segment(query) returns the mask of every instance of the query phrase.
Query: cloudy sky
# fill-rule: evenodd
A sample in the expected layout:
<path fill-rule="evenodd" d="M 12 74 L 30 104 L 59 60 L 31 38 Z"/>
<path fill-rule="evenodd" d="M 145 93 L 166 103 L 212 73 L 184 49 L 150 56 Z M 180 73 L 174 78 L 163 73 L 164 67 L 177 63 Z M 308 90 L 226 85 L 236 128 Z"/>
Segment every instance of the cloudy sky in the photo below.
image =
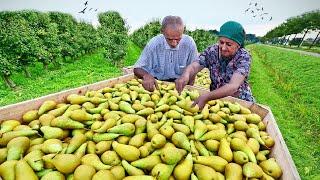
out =
<path fill-rule="evenodd" d="M 84 14 L 78 12 L 85 8 L 84 4 L 86 0 L 0 0 L 0 11 L 7 10 L 12 10 L 33 9 L 41 11 L 59 11 L 71 14 L 77 19 L 97 24 L 97 13 L 104 12 L 110 10 L 115 10 L 119 12 L 126 21 L 132 31 L 138 28 L 148 22 L 156 18 L 162 19 L 165 15 L 177 15 L 182 17 L 188 29 L 192 30 L 196 28 L 207 29 L 218 29 L 225 22 L 229 20 L 234 20 L 240 22 L 244 27 L 247 33 L 252 33 L 261 36 L 274 27 L 280 24 L 290 17 L 296 16 L 311 10 L 320 9 L 320 0 L 218 0 L 142 0 L 89 0 Z M 244 12 L 249 8 L 248 12 Z"/>

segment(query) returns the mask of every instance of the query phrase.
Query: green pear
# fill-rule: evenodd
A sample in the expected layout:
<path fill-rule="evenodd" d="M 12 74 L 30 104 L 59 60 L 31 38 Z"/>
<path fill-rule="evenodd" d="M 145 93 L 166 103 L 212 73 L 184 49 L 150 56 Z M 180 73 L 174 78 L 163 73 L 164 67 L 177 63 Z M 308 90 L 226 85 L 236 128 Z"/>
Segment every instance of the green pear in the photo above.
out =
<path fill-rule="evenodd" d="M 46 174 L 42 176 L 41 180 L 65 180 L 65 177 L 61 172 L 57 171 L 52 171 L 50 172 L 49 172 Z"/>
<path fill-rule="evenodd" d="M 139 111 L 142 110 L 146 108 L 145 106 L 139 103 L 134 103 L 133 105 L 132 103 L 132 107 L 135 111 Z"/>
<path fill-rule="evenodd" d="M 235 129 L 238 131 L 245 131 L 249 128 L 248 124 L 244 121 L 236 121 L 234 124 Z"/>
<path fill-rule="evenodd" d="M 8 150 L 6 149 L 8 148 L 0 148 L 0 164 L 1 164 L 6 161 L 7 157 Z"/>
<path fill-rule="evenodd" d="M 222 140 L 221 138 L 220 145 L 218 152 L 218 155 L 223 158 L 229 162 L 231 162 L 233 158 L 233 154 L 231 149 L 229 143 L 226 138 L 223 138 Z"/>
<path fill-rule="evenodd" d="M 92 141 L 87 141 L 86 144 L 87 142 L 86 153 L 89 154 L 97 154 L 95 153 L 96 151 L 96 144 Z"/>
<path fill-rule="evenodd" d="M 170 106 L 170 110 L 174 110 L 180 113 L 184 113 L 184 110 L 178 106 L 174 104 L 175 105 L 172 105 Z M 190 117 L 192 117 L 191 115 Z"/>
<path fill-rule="evenodd" d="M 72 104 L 82 104 L 90 100 L 90 98 L 83 96 L 81 96 L 76 94 L 72 94 L 67 97 L 67 101 L 71 103 Z"/>
<path fill-rule="evenodd" d="M 135 130 L 136 128 L 135 133 L 136 135 L 141 133 L 145 132 L 146 127 L 147 123 L 147 120 L 143 118 L 136 120 L 135 123 L 135 128 L 136 126 Z"/>
<path fill-rule="evenodd" d="M 193 157 L 198 156 L 199 156 L 199 153 L 195 145 L 195 144 L 194 140 L 190 140 L 190 151 Z"/>
<path fill-rule="evenodd" d="M 44 155 L 44 153 L 40 150 L 34 150 L 27 154 L 24 158 L 24 161 L 25 159 L 34 171 L 41 171 L 44 167 L 44 163 L 42 159 L 42 158 Z"/>
<path fill-rule="evenodd" d="M 226 160 L 219 156 L 196 156 L 198 157 L 194 157 L 193 160 L 195 163 L 205 165 L 210 167 L 219 172 L 224 172 L 225 168 L 225 166 L 229 163 Z"/>
<path fill-rule="evenodd" d="M 93 176 L 96 172 L 95 168 L 91 166 L 87 165 L 81 165 L 77 167 L 74 172 L 74 180 L 91 180 Z"/>
<path fill-rule="evenodd" d="M 263 161 L 259 164 L 259 165 L 266 174 L 273 177 L 273 178 L 277 179 L 281 177 L 282 173 L 281 167 L 279 165 L 275 160 L 274 158 L 270 158 L 270 159 Z"/>
<path fill-rule="evenodd" d="M 85 143 L 87 139 L 85 135 L 83 134 L 76 134 L 70 141 L 66 151 L 67 155 L 68 154 L 72 153 L 77 149 L 84 143 Z"/>
<path fill-rule="evenodd" d="M 190 129 L 187 125 L 175 123 L 173 123 L 172 126 L 174 130 L 178 132 L 178 131 L 183 133 L 187 135 L 189 135 L 191 131 L 190 130 Z"/>
<path fill-rule="evenodd" d="M 175 164 L 176 164 L 188 153 L 184 150 L 173 147 L 166 147 L 162 149 L 160 156 L 163 162 L 170 165 Z"/>
<path fill-rule="evenodd" d="M 214 152 L 217 152 L 219 148 L 220 144 L 220 142 L 216 140 L 212 139 L 208 139 L 210 140 L 206 140 L 204 143 L 205 146 L 207 150 Z"/>
<path fill-rule="evenodd" d="M 203 144 L 199 141 L 194 141 L 195 147 L 200 155 L 203 156 L 209 156 L 209 152 Z"/>
<path fill-rule="evenodd" d="M 261 137 L 264 142 L 266 147 L 269 148 L 271 148 L 275 143 L 275 141 L 269 136 L 263 136 Z"/>
<path fill-rule="evenodd" d="M 125 101 L 120 101 L 119 105 L 119 109 L 123 111 L 124 112 L 128 113 L 129 114 L 135 114 L 135 110 L 130 106 L 132 105 Z"/>
<path fill-rule="evenodd" d="M 147 121 L 147 123 L 146 127 L 148 139 L 151 140 L 154 135 L 159 134 L 161 133 L 158 131 L 158 127 L 157 124 L 153 124 L 151 121 Z"/>
<path fill-rule="evenodd" d="M 7 145 L 8 152 L 7 153 L 7 160 L 19 160 L 24 154 L 28 149 L 30 145 L 30 141 L 29 138 L 25 137 L 17 137 L 9 141 L 9 143 Z"/>
<path fill-rule="evenodd" d="M 15 167 L 18 161 L 16 160 L 11 160 L 3 162 L 0 166 L 0 174 L 1 178 L 3 178 L 5 180 L 15 180 Z"/>
<path fill-rule="evenodd" d="M 118 166 L 113 166 L 110 170 L 111 172 L 117 180 L 121 180 L 125 178 L 126 174 L 125 173 L 125 169 L 120 165 L 116 165 Z"/>
<path fill-rule="evenodd" d="M 57 153 L 61 151 L 62 151 L 63 147 L 62 146 L 62 142 L 58 139 L 49 139 L 47 140 L 46 140 L 43 144 L 41 148 L 42 152 L 44 152 L 46 154 L 53 153 Z"/>
<path fill-rule="evenodd" d="M 15 168 L 15 179 L 18 180 L 26 180 L 24 179 L 33 180 L 38 180 L 38 178 L 34 171 L 33 170 L 26 161 L 22 159 L 23 160 L 20 160 L 16 163 Z"/>
<path fill-rule="evenodd" d="M 119 157 L 115 151 L 108 151 L 104 152 L 101 156 L 101 161 L 105 164 L 113 166 L 120 164 L 121 161 Z"/>
<path fill-rule="evenodd" d="M 6 146 L 10 140 L 11 140 L 17 137 L 26 136 L 30 136 L 38 134 L 38 131 L 36 130 L 26 129 L 28 130 L 24 130 L 10 131 L 5 133 L 1 136 L 0 141 L 0 146 Z"/>
<path fill-rule="evenodd" d="M 101 154 L 102 154 L 107 151 L 111 149 L 111 147 L 112 141 L 101 141 L 97 143 L 95 147 L 96 147 L 96 154 L 100 155 Z"/>
<path fill-rule="evenodd" d="M 162 125 L 162 126 L 159 130 L 159 132 L 167 138 L 170 139 L 173 134 L 175 131 L 172 126 L 173 122 L 173 121 L 172 117 L 171 119 L 167 120 L 168 121 L 164 123 L 166 124 Z"/>
<path fill-rule="evenodd" d="M 76 109 L 78 110 L 71 111 L 70 116 L 71 119 L 77 121 L 81 122 L 94 120 L 94 119 L 93 115 L 92 115 L 88 113 L 84 110 L 80 109 Z"/>
<path fill-rule="evenodd" d="M 5 122 L 4 120 L 1 124 L 0 132 L 0 136 L 4 133 L 8 132 L 13 130 L 16 126 L 21 125 L 20 121 L 14 120 L 6 120 Z"/>
<path fill-rule="evenodd" d="M 81 159 L 81 164 L 86 165 L 88 165 L 94 167 L 97 171 L 107 169 L 111 169 L 112 166 L 103 164 L 100 159 L 96 154 L 88 154 L 84 155 Z"/>
<path fill-rule="evenodd" d="M 67 174 L 74 172 L 74 171 L 80 164 L 80 158 L 78 156 L 71 154 L 59 154 L 54 157 L 52 162 L 57 170 L 62 173 Z"/>
<path fill-rule="evenodd" d="M 86 153 L 87 143 L 83 143 L 74 153 L 74 155 L 75 155 L 80 158 L 82 158 Z"/>
<path fill-rule="evenodd" d="M 146 157 L 150 154 L 155 150 L 152 145 L 151 142 L 146 142 L 143 146 L 139 147 L 140 155 L 141 159 L 142 158 Z"/>
<path fill-rule="evenodd" d="M 139 159 L 135 161 L 131 162 L 131 165 L 140 169 L 151 171 L 153 167 L 159 163 L 161 163 L 161 160 L 159 156 L 149 155 L 151 156 L 148 156 L 144 158 Z"/>
<path fill-rule="evenodd" d="M 138 175 L 136 176 L 128 176 L 123 179 L 124 180 L 156 180 L 153 176 L 143 175 Z"/>
<path fill-rule="evenodd" d="M 226 165 L 225 169 L 225 173 L 226 179 L 238 180 L 242 180 L 242 167 L 238 164 L 234 163 L 230 163 Z"/>
<path fill-rule="evenodd" d="M 248 137 L 256 139 L 261 145 L 265 146 L 265 143 L 260 136 L 259 131 L 258 129 L 252 128 L 248 128 L 248 131 L 247 129 L 246 133 Z"/>
<path fill-rule="evenodd" d="M 54 167 L 53 162 L 53 158 L 57 155 L 55 154 L 47 154 L 43 156 L 42 155 L 42 159 L 44 163 L 44 168 L 47 169 L 53 169 Z"/>
<path fill-rule="evenodd" d="M 234 162 L 240 165 L 242 165 L 250 161 L 249 160 L 249 159 L 247 154 L 241 151 L 234 151 L 233 154 L 233 158 Z"/>
<path fill-rule="evenodd" d="M 258 124 L 260 121 L 261 123 L 261 118 L 258 114 L 252 113 L 250 114 L 248 114 L 244 117 L 246 117 L 246 121 L 249 123 Z"/>
<path fill-rule="evenodd" d="M 129 161 L 134 161 L 140 158 L 140 153 L 139 149 L 133 146 L 121 144 L 115 141 L 112 144 L 113 149 L 114 149 L 121 158 L 126 160 Z"/>
<path fill-rule="evenodd" d="M 176 165 L 169 165 L 161 163 L 157 164 L 153 169 L 152 168 L 151 175 L 154 177 L 158 180 L 165 180 L 169 179 L 169 178 L 172 173 L 175 166 Z"/>
<path fill-rule="evenodd" d="M 192 155 L 189 153 L 184 160 L 175 167 L 173 172 L 174 178 L 178 180 L 182 180 L 189 179 L 191 175 L 193 167 L 193 164 Z"/>
<path fill-rule="evenodd" d="M 193 180 L 198 180 L 197 176 L 193 173 L 192 172 L 190 179 Z"/>
<path fill-rule="evenodd" d="M 144 175 L 144 172 L 140 169 L 133 166 L 126 161 L 127 160 L 122 160 L 122 165 L 128 174 L 128 175 L 132 176 L 137 175 Z"/>
<path fill-rule="evenodd" d="M 121 122 L 124 123 L 130 123 L 134 124 L 137 120 L 142 119 L 144 119 L 144 117 L 134 114 L 127 114 L 121 118 Z"/>
<path fill-rule="evenodd" d="M 53 171 L 53 169 L 44 169 L 40 171 L 35 172 L 37 173 L 35 174 L 40 178 L 41 178 L 45 175 L 48 174 L 48 173 Z"/>
<path fill-rule="evenodd" d="M 61 129 L 83 129 L 85 125 L 80 122 L 78 122 L 68 118 L 69 117 L 61 116 L 60 116 L 56 118 L 51 121 L 51 126 L 63 128 Z"/>
<path fill-rule="evenodd" d="M 148 116 L 151 114 L 154 114 L 154 110 L 152 108 L 148 107 L 146 108 L 141 110 L 136 113 L 138 115 L 147 117 Z"/>
<path fill-rule="evenodd" d="M 257 163 L 256 158 L 252 150 L 251 149 L 242 139 L 238 138 L 233 138 L 230 143 L 230 146 L 232 150 L 237 151 L 241 151 L 247 154 L 248 157 L 251 162 L 256 163 Z"/>
<path fill-rule="evenodd" d="M 170 108 L 170 106 L 166 104 L 164 104 L 160 106 L 155 109 L 155 112 L 167 112 Z"/>
<path fill-rule="evenodd" d="M 239 104 L 228 103 L 228 106 L 230 110 L 232 113 L 236 113 L 240 112 L 241 109 Z"/>
<path fill-rule="evenodd" d="M 100 133 L 104 133 L 109 129 L 115 126 L 116 126 L 117 122 L 117 120 L 112 118 L 108 118 L 110 119 L 105 120 L 105 122 L 101 125 L 102 126 L 94 130 L 94 132 Z"/>
<path fill-rule="evenodd" d="M 193 169 L 196 174 L 198 179 L 203 180 L 210 180 L 217 179 L 217 175 L 215 170 L 212 168 L 208 166 L 200 164 L 194 164 L 193 167 Z"/>
<path fill-rule="evenodd" d="M 134 134 L 135 130 L 135 126 L 131 123 L 124 123 L 119 125 L 118 125 L 111 128 L 106 131 L 109 133 L 114 133 L 123 135 L 128 136 L 130 136 Z"/>
<path fill-rule="evenodd" d="M 169 110 L 166 114 L 167 118 L 180 119 L 182 119 L 183 115 L 182 117 L 182 114 L 174 110 Z"/>
<path fill-rule="evenodd" d="M 260 146 L 259 142 L 255 139 L 253 138 L 249 138 L 249 141 L 248 139 L 247 144 L 251 149 L 255 155 L 259 152 Z"/>
<path fill-rule="evenodd" d="M 110 133 L 96 133 L 92 136 L 94 137 L 92 138 L 94 142 L 98 142 L 97 143 L 101 141 L 107 141 L 112 140 L 120 136 L 120 134 Z"/>
<path fill-rule="evenodd" d="M 190 151 L 190 143 L 188 138 L 184 133 L 180 132 L 177 132 L 173 134 L 171 138 L 172 141 L 174 145 L 180 148 L 182 148 L 188 151 Z"/>
<path fill-rule="evenodd" d="M 135 101 L 137 99 L 138 95 L 139 94 L 135 91 L 130 91 L 129 94 L 132 101 Z"/>
<path fill-rule="evenodd" d="M 259 151 L 256 155 L 256 158 L 259 162 L 267 160 L 266 154 L 267 155 L 271 152 L 268 150 L 261 150 L 263 151 Z"/>
<path fill-rule="evenodd" d="M 48 100 L 43 103 L 42 104 L 39 109 L 38 114 L 39 115 L 41 115 L 50 110 L 54 109 L 56 106 L 56 102 L 52 100 Z"/>
<path fill-rule="evenodd" d="M 261 167 L 255 163 L 251 162 L 249 162 L 243 165 L 243 175 L 247 177 L 248 178 L 261 178 L 263 174 L 263 171 Z"/>

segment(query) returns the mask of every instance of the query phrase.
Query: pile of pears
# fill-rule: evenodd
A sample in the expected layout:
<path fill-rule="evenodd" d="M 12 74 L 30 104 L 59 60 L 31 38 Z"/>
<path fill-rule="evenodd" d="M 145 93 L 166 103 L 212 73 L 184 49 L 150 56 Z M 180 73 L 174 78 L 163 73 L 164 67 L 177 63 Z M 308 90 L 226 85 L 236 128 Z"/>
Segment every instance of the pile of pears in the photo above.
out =
<path fill-rule="evenodd" d="M 200 96 L 197 90 L 185 90 L 179 95 L 174 84 L 158 81 L 159 88 L 153 92 L 146 91 L 142 86 L 140 80 L 133 79 L 124 83 L 120 83 L 95 91 L 89 91 L 82 95 L 72 94 L 66 97 L 65 103 L 58 103 L 53 100 L 45 101 L 38 109 L 30 110 L 23 115 L 21 122 L 17 120 L 6 120 L 1 123 L 0 134 L 0 177 L 5 180 L 31 180 L 35 179 L 52 180 L 91 180 L 121 180 L 144 180 L 161 179 L 193 180 L 252 179 L 279 179 L 282 174 L 282 170 L 274 158 L 269 158 L 269 154 L 274 141 L 266 131 L 266 127 L 258 114 L 252 113 L 249 109 L 238 104 L 222 100 L 210 100 L 201 111 L 198 106 L 192 106 L 193 101 Z"/>
<path fill-rule="evenodd" d="M 195 83 L 194 84 L 204 88 L 209 89 L 210 87 L 211 82 L 210 78 L 210 74 L 209 69 L 205 68 L 204 69 L 197 73 L 195 80 Z"/>

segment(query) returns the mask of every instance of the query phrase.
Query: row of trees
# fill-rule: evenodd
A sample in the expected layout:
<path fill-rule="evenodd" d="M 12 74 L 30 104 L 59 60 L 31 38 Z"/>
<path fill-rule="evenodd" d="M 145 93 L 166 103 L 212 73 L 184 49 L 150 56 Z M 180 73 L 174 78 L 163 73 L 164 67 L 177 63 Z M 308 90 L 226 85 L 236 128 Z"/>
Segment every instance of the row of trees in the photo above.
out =
<path fill-rule="evenodd" d="M 302 44 L 304 40 L 307 33 L 311 31 L 316 31 L 317 33 L 316 37 L 310 45 L 309 48 L 310 48 L 316 44 L 320 33 L 320 10 L 318 10 L 314 11 L 308 12 L 298 16 L 287 19 L 286 21 L 270 31 L 262 38 L 262 41 L 285 45 L 289 44 L 290 46 L 296 42 L 299 48 Z M 297 34 L 301 34 L 299 33 L 303 33 L 303 36 L 299 42 L 297 42 L 296 38 Z M 292 41 L 290 41 L 290 39 L 293 35 Z"/>
<path fill-rule="evenodd" d="M 144 47 L 148 42 L 151 38 L 159 34 L 161 29 L 161 24 L 159 20 L 153 20 L 142 27 L 133 32 L 130 36 L 130 39 L 141 48 L 145 48 Z M 197 29 L 193 31 L 188 30 L 187 29 L 185 33 L 189 35 L 194 39 L 197 46 L 199 52 L 202 51 L 210 45 L 214 44 L 216 41 L 216 37 L 217 37 L 214 32 L 215 31 L 208 30 L 210 31 L 199 29 Z"/>
<path fill-rule="evenodd" d="M 31 76 L 27 68 L 36 64 L 34 63 L 42 63 L 45 70 L 47 70 L 49 64 L 59 65 L 63 62 L 71 62 L 84 54 L 92 52 L 98 48 L 103 47 L 105 58 L 114 60 L 115 65 L 125 56 L 126 44 L 128 37 L 127 32 L 127 28 L 124 21 L 118 13 L 112 11 L 99 14 L 99 19 L 101 26 L 95 28 L 90 24 L 83 22 L 77 22 L 71 15 L 63 13 L 57 12 L 41 13 L 43 12 L 29 11 L 6 11 L 0 12 L 0 74 L 6 85 L 13 88 L 17 85 L 9 78 L 15 72 L 24 72 L 27 77 Z"/>

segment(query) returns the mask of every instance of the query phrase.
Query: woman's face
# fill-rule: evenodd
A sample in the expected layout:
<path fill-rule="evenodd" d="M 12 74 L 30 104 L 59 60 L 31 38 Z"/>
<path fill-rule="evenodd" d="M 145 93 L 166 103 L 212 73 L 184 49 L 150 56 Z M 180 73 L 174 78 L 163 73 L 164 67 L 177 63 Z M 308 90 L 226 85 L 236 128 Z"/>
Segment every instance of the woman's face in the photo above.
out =
<path fill-rule="evenodd" d="M 224 37 L 220 37 L 218 42 L 219 46 L 219 49 L 222 57 L 229 58 L 235 55 L 239 48 L 240 48 L 239 44 L 232 40 Z"/>

